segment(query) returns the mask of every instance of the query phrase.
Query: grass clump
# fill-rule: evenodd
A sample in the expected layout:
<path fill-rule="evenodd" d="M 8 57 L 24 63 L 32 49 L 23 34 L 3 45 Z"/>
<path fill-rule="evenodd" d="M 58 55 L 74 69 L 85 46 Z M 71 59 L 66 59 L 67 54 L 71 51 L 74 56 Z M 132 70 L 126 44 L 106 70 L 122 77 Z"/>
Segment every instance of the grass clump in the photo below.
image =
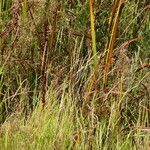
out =
<path fill-rule="evenodd" d="M 1 0 L 0 3 L 0 103 L 0 149 L 5 150 L 55 149 L 60 150 L 66 149 L 81 150 L 97 149 L 104 150 L 149 149 L 150 123 L 150 106 L 149 102 L 150 98 L 149 45 L 149 39 L 148 35 L 149 31 L 150 21 L 149 9 L 150 5 L 147 1 L 127 1 L 117 0 L 113 2 L 107 1 L 72 1 L 68 0 L 64 1 L 51 0 L 39 1 L 36 2 L 28 0 L 9 1 Z"/>

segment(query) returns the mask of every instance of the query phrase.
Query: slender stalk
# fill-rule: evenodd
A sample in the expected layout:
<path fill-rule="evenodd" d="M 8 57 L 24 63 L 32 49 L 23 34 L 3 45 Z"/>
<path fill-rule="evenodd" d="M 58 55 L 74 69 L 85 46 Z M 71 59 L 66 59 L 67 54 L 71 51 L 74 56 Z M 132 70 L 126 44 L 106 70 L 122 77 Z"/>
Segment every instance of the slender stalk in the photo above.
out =
<path fill-rule="evenodd" d="M 47 46 L 48 42 L 48 24 L 49 26 L 48 21 L 48 17 L 47 13 L 49 8 L 50 0 L 47 0 L 45 4 L 45 11 L 44 18 L 45 16 L 44 23 L 44 37 L 43 44 L 41 46 L 41 86 L 42 86 L 41 90 L 42 94 L 41 99 L 43 107 L 44 108 L 46 102 L 45 98 L 46 92 L 46 86 L 47 80 L 46 76 L 47 64 L 47 54 L 48 44 Z"/>
<path fill-rule="evenodd" d="M 111 29 L 110 34 L 111 32 L 109 43 L 108 41 L 108 45 L 106 49 L 107 50 L 108 50 L 106 57 L 105 67 L 104 70 L 103 85 L 105 86 L 107 82 L 109 68 L 110 68 L 112 58 L 113 54 L 113 50 L 115 45 L 117 35 L 117 31 L 119 26 L 119 22 L 121 14 L 122 9 L 124 5 L 124 1 L 123 3 L 122 0 L 119 0 L 114 2 L 114 6 L 112 10 L 112 14 L 110 20 L 110 31 Z M 115 17 L 113 20 L 114 15 Z M 116 16 L 115 14 L 116 12 Z"/>
<path fill-rule="evenodd" d="M 90 4 L 89 2 L 90 6 L 90 15 L 91 29 L 92 43 L 93 56 L 94 60 L 94 67 L 96 68 L 98 63 L 98 59 L 96 47 L 96 39 L 95 26 L 94 22 L 95 22 L 94 18 L 93 9 L 93 1 L 91 0 L 89 0 Z"/>
<path fill-rule="evenodd" d="M 27 0 L 23 0 L 23 5 L 22 9 L 23 17 L 23 21 L 27 16 Z"/>

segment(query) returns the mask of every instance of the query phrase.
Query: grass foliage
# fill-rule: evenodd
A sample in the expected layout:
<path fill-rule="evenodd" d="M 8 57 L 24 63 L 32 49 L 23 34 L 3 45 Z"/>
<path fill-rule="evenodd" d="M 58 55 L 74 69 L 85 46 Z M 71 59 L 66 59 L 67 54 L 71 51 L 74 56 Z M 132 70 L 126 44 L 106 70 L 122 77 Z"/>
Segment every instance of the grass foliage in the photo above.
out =
<path fill-rule="evenodd" d="M 0 150 L 59 150 L 110 150 L 146 150 L 150 149 L 150 78 L 150 70 L 150 4 L 148 0 L 138 1 L 140 0 L 116 0 L 112 1 L 108 0 L 76 0 L 45 0 L 41 1 L 23 0 L 0 0 Z"/>

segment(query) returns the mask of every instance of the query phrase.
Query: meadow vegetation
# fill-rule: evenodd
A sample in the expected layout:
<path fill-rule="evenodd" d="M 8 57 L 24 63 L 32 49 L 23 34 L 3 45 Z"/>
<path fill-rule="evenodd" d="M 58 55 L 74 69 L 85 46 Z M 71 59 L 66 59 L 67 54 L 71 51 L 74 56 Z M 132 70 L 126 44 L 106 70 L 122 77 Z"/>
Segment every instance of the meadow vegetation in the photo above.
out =
<path fill-rule="evenodd" d="M 75 150 L 150 150 L 150 5 L 149 0 L 62 0 L 0 0 L 0 150 L 67 150 L 65 149 Z"/>

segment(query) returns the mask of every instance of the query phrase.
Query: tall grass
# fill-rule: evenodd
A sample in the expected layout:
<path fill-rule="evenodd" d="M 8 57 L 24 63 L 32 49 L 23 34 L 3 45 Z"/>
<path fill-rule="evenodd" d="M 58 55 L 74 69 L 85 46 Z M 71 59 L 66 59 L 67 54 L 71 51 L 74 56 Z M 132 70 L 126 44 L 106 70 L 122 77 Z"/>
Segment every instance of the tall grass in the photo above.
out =
<path fill-rule="evenodd" d="M 140 149 L 145 150 L 149 150 L 150 115 L 149 111 L 150 107 L 149 101 L 150 97 L 149 46 L 149 8 L 147 1 L 128 1 L 116 0 L 110 3 L 110 0 L 102 1 L 73 1 L 65 0 L 67 1 L 48 0 L 37 3 L 25 0 L 16 1 L 15 4 L 10 1 L 1 0 L 0 3 L 0 58 L 0 150 L 34 149 L 41 150 L 53 149 L 60 150 L 67 149 L 76 150 L 80 149 L 87 150 L 91 149 L 112 150 Z"/>
<path fill-rule="evenodd" d="M 143 129 L 139 126 L 136 126 L 124 134 L 123 127 L 118 134 L 116 127 L 116 116 L 117 110 L 114 109 L 115 105 L 115 101 L 111 106 L 112 110 L 109 119 L 104 119 L 100 122 L 93 125 L 91 121 L 90 116 L 88 118 L 84 118 L 83 115 L 78 113 L 78 109 L 69 94 L 66 93 L 63 98 L 61 104 L 57 104 L 57 100 L 54 96 L 51 90 L 47 96 L 48 103 L 45 110 L 41 111 L 40 103 L 34 111 L 31 117 L 25 121 L 24 118 L 20 112 L 10 116 L 9 118 L 1 127 L 0 149 L 6 150 L 17 149 L 15 150 L 24 149 L 57 149 L 110 149 L 114 150 L 125 149 L 148 149 L 148 141 L 149 133 L 148 129 Z M 138 112 L 143 112 L 142 107 Z M 140 123 L 137 121 L 137 125 Z"/>

